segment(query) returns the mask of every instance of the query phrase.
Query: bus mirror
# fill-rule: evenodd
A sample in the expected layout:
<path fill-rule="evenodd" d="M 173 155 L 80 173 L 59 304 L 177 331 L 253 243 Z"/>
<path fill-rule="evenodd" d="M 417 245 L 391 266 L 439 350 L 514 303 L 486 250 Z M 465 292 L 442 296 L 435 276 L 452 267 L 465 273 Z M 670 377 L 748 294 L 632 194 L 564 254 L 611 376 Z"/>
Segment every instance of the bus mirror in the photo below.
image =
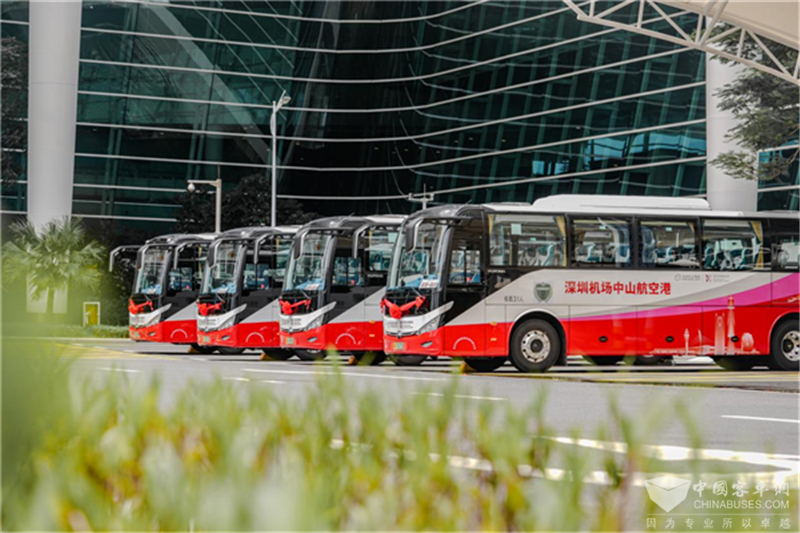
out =
<path fill-rule="evenodd" d="M 406 226 L 405 231 L 405 236 L 404 249 L 407 253 L 411 251 L 416 247 L 416 243 L 418 234 L 418 229 L 421 221 L 417 221 L 413 223 Z"/>
<path fill-rule="evenodd" d="M 361 236 L 366 230 L 368 226 L 363 226 L 355 231 L 353 235 L 352 252 L 352 257 L 357 259 L 358 255 L 358 244 Z"/>
<path fill-rule="evenodd" d="M 304 243 L 306 232 L 298 232 L 293 242 L 292 247 L 292 256 L 295 260 L 299 259 Z"/>
<path fill-rule="evenodd" d="M 142 247 L 134 245 L 124 245 L 116 248 L 112 250 L 109 256 L 109 272 L 113 272 L 114 267 L 117 256 L 125 251 L 138 250 Z"/>
<path fill-rule="evenodd" d="M 183 250 L 183 249 L 188 245 L 184 244 L 182 245 L 176 246 L 174 253 L 173 262 L 173 269 L 177 270 L 178 268 L 179 263 L 180 255 Z"/>
<path fill-rule="evenodd" d="M 209 268 L 213 267 L 216 262 L 216 258 L 218 246 L 220 245 L 222 241 L 216 239 L 209 247 L 206 262 L 206 266 Z M 176 255 L 176 268 L 177 266 L 177 253 Z"/>

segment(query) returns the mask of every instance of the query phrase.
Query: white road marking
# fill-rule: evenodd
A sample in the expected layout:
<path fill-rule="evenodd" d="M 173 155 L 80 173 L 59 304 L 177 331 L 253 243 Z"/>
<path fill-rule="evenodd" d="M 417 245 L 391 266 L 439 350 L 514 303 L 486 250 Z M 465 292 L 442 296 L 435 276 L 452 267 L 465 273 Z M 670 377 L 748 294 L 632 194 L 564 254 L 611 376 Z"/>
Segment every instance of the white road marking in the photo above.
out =
<path fill-rule="evenodd" d="M 251 381 L 247 378 L 241 377 L 224 377 L 221 379 L 231 381 L 247 382 Z"/>
<path fill-rule="evenodd" d="M 191 360 L 201 362 L 207 362 L 207 360 L 206 358 L 196 357 L 190 357 Z"/>
<path fill-rule="evenodd" d="M 422 381 L 441 382 L 446 380 L 446 378 L 438 378 L 415 376 L 408 376 L 392 375 L 376 373 L 347 372 L 319 371 L 300 371 L 288 370 L 266 369 L 242 369 L 246 372 L 252 372 L 299 375 L 338 375 L 356 377 L 364 377 L 380 379 L 408 380 L 415 381 Z"/>
<path fill-rule="evenodd" d="M 287 383 L 285 381 L 275 380 L 260 380 L 259 383 L 274 384 L 283 384 Z"/>
<path fill-rule="evenodd" d="M 141 370 L 123 368 L 101 367 L 97 368 L 100 370 L 112 372 L 134 373 L 141 373 Z"/>
<path fill-rule="evenodd" d="M 507 401 L 507 398 L 485 396 L 463 395 L 457 394 L 453 396 L 456 398 L 465 399 L 479 400 L 492 401 Z M 442 393 L 426 392 L 414 392 L 411 394 L 421 395 L 425 395 L 437 397 L 443 397 L 446 395 Z"/>
<path fill-rule="evenodd" d="M 794 487 L 800 486 L 800 456 L 780 454 L 768 454 L 756 452 L 742 452 L 714 449 L 695 449 L 678 446 L 645 445 L 641 450 L 649 456 L 667 461 L 710 460 L 771 467 L 781 469 L 776 471 L 738 473 L 738 478 L 752 484 L 762 480 L 773 485 L 787 482 Z M 585 439 L 574 439 L 567 437 L 551 437 L 551 440 L 564 444 L 570 444 L 625 454 L 628 446 L 622 442 L 610 442 Z M 451 467 L 491 472 L 494 468 L 490 461 L 484 459 L 452 455 L 443 457 Z M 567 470 L 558 468 L 546 468 L 543 472 L 530 465 L 520 464 L 517 468 L 520 476 L 544 478 L 557 481 L 564 479 L 571 473 Z M 586 484 L 610 485 L 613 481 L 607 472 L 603 470 L 589 471 L 583 479 Z M 667 472 L 633 472 L 630 476 L 633 486 L 644 487 L 647 479 L 664 475 L 674 475 Z M 346 443 L 340 439 L 333 439 L 330 445 L 331 449 L 343 449 Z M 412 450 L 404 450 L 400 452 L 409 460 L 416 460 L 417 454 Z M 428 453 L 429 459 L 434 462 L 441 460 L 442 456 L 436 453 Z M 367 449 L 373 446 L 351 441 L 350 446 Z M 711 478 L 715 475 L 709 473 L 706 477 Z"/>
<path fill-rule="evenodd" d="M 735 419 L 748 420 L 760 421 L 777 422 L 787 423 L 800 424 L 800 420 L 792 419 L 773 418 L 765 417 L 761 417 L 738 415 L 721 415 L 721 418 Z"/>

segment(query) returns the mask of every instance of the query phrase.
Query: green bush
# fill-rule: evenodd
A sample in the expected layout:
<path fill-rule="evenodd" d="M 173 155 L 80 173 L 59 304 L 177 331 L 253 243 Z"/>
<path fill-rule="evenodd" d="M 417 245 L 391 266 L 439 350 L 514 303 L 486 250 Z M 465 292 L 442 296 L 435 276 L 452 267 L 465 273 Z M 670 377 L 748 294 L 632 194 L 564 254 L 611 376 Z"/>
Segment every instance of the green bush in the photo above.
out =
<path fill-rule="evenodd" d="M 308 387 L 306 396 L 281 395 L 268 384 L 253 382 L 248 387 L 221 381 L 190 384 L 166 408 L 159 382 L 128 381 L 116 373 L 94 383 L 74 375 L 70 387 L 66 387 L 67 368 L 40 354 L 53 348 L 28 346 L 12 352 L 30 355 L 3 360 L 3 494 L 2 525 L 4 530 L 370 530 L 525 530 L 570 531 L 644 529 L 644 513 L 653 509 L 640 486 L 634 490 L 632 473 L 658 469 L 639 443 L 662 423 L 664 413 L 683 418 L 684 407 L 655 405 L 647 417 L 627 418 L 612 401 L 613 424 L 596 437 L 626 442 L 628 452 L 590 451 L 555 440 L 545 417 L 546 395 L 537 394 L 528 407 L 518 408 L 502 403 L 466 401 L 458 396 L 457 378 L 431 396 L 423 391 L 405 391 L 401 402 L 376 390 L 361 390 L 348 385 L 341 373 L 322 377 Z M 600 466 L 610 481 L 604 484 L 583 482 L 590 471 Z M 685 467 L 697 475 L 700 465 L 690 460 Z M 695 434 L 688 418 L 685 429 Z"/>

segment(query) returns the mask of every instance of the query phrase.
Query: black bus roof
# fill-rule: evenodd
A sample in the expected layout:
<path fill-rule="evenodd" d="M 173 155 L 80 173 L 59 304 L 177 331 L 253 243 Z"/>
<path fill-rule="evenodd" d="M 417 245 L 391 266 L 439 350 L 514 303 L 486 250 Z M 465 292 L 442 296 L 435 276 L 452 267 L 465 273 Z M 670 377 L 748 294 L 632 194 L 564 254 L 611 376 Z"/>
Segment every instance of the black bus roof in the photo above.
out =
<path fill-rule="evenodd" d="M 151 246 L 171 246 L 195 242 L 212 242 L 217 235 L 213 233 L 191 234 L 177 234 L 167 234 L 151 238 L 146 241 L 144 245 Z"/>
<path fill-rule="evenodd" d="M 317 219 L 306 224 L 299 229 L 298 233 L 302 232 L 307 233 L 313 231 L 322 231 L 331 230 L 339 232 L 355 231 L 365 226 L 400 226 L 406 217 L 403 215 L 372 215 L 370 216 L 340 216 Z"/>

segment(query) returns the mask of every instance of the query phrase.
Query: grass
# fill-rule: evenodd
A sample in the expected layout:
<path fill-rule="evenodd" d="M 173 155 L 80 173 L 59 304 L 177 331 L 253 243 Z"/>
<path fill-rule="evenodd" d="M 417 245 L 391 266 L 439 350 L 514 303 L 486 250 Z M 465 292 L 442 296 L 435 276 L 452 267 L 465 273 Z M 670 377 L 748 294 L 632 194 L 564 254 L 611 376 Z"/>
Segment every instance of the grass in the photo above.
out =
<path fill-rule="evenodd" d="M 79 325 L 59 324 L 49 324 L 21 323 L 19 324 L 5 324 L 4 329 L 14 336 L 19 337 L 39 338 L 46 337 L 83 338 L 129 338 L 129 330 L 127 326 L 98 325 L 85 327 Z"/>
<path fill-rule="evenodd" d="M 703 444 L 685 405 L 654 405 L 637 419 L 626 417 L 611 398 L 612 424 L 590 438 L 627 443 L 627 453 L 592 451 L 556 443 L 543 412 L 549 398 L 537 392 L 526 408 L 495 402 L 464 402 L 455 397 L 460 386 L 456 377 L 436 396 L 421 394 L 388 397 L 379 390 L 354 391 L 338 373 L 320 377 L 303 398 L 282 395 L 263 383 L 250 386 L 220 381 L 187 385 L 170 408 L 161 407 L 159 382 L 129 381 L 117 374 L 91 380 L 71 371 L 64 357 L 53 357 L 54 345 L 29 342 L 7 345 L 3 354 L 3 493 L 2 526 L 4 530 L 227 530 L 427 530 L 470 531 L 487 530 L 564 531 L 645 529 L 645 513 L 658 511 L 634 483 L 632 473 L 658 471 L 663 465 L 646 455 L 642 443 L 671 418 L 679 417 L 698 448 Z M 699 461 L 687 460 L 680 467 L 697 480 L 706 468 Z M 598 464 L 610 482 L 599 484 L 584 481 Z M 586 436 L 576 427 L 572 437 Z"/>

